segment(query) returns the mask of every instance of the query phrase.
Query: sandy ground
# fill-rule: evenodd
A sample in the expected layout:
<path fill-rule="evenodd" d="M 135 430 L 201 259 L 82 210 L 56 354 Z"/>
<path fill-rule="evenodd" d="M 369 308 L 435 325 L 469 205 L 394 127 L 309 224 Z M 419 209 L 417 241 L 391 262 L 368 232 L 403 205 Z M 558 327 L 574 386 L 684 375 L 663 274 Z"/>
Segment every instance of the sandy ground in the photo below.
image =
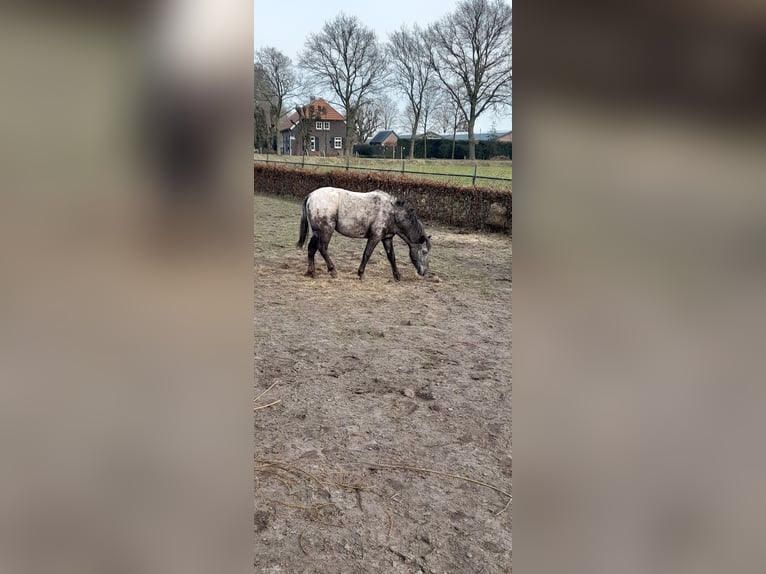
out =
<path fill-rule="evenodd" d="M 472 233 L 425 224 L 432 236 L 431 279 L 421 280 L 408 260 L 406 247 L 398 238 L 394 244 L 403 281 L 395 283 L 381 245 L 371 258 L 363 282 L 355 275 L 365 243 L 335 235 L 329 246 L 339 277 L 331 280 L 321 256 L 317 253 L 317 279 L 305 278 L 306 251 L 295 248 L 300 218 L 300 202 L 255 194 L 255 473 L 255 571 L 259 573 L 503 573 L 511 571 L 511 504 L 504 492 L 511 493 L 511 284 L 512 252 L 510 236 Z"/>

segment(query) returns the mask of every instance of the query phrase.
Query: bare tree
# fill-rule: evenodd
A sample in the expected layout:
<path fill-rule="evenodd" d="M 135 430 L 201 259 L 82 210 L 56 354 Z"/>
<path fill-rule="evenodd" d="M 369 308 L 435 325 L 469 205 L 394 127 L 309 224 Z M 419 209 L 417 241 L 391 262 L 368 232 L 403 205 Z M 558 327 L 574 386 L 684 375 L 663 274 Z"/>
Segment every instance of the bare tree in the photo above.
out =
<path fill-rule="evenodd" d="M 298 136 L 302 145 L 303 155 L 307 155 L 310 148 L 311 141 L 312 127 L 318 119 L 322 117 L 327 113 L 327 109 L 323 106 L 317 105 L 313 103 L 306 105 L 297 105 L 295 109 L 298 115 L 298 121 L 290 120 L 297 124 L 298 132 Z"/>
<path fill-rule="evenodd" d="M 264 110 L 256 104 L 254 107 L 253 119 L 254 123 L 254 146 L 260 149 L 267 146 L 271 139 L 270 135 L 270 131 L 267 126 Z"/>
<path fill-rule="evenodd" d="M 255 84 L 255 99 L 267 103 L 267 123 L 273 140 L 278 142 L 279 132 L 279 122 L 284 110 L 286 99 L 294 95 L 297 88 L 297 80 L 291 59 L 275 48 L 271 47 L 260 48 L 255 53 L 256 66 L 260 72 L 261 80 Z M 279 144 L 276 151 L 281 152 Z"/>
<path fill-rule="evenodd" d="M 424 92 L 421 104 L 421 116 L 423 131 L 423 144 L 424 142 L 423 158 L 427 160 L 428 148 L 428 142 L 427 138 L 428 134 L 429 120 L 432 119 L 443 100 L 443 95 L 436 84 L 430 83 Z"/>
<path fill-rule="evenodd" d="M 359 143 L 363 143 L 377 132 L 382 123 L 382 108 L 379 104 L 368 101 L 363 101 L 359 107 L 355 119 L 355 124 L 354 128 L 356 137 Z"/>
<path fill-rule="evenodd" d="M 443 98 L 436 110 L 434 112 L 434 126 L 440 133 L 445 134 L 452 130 L 454 124 L 453 119 L 456 106 L 452 105 L 449 98 Z"/>
<path fill-rule="evenodd" d="M 443 96 L 435 112 L 434 118 L 436 127 L 444 134 L 452 133 L 452 159 L 455 159 L 456 137 L 457 131 L 467 131 L 467 124 L 464 119 L 459 106 L 452 98 L 448 92 L 443 92 Z"/>
<path fill-rule="evenodd" d="M 397 122 L 400 114 L 398 103 L 387 94 L 385 94 L 377 99 L 378 106 L 380 110 L 381 122 L 381 129 L 388 130 L 392 130 Z"/>
<path fill-rule="evenodd" d="M 417 133 L 418 128 L 419 124 L 415 124 L 415 120 L 414 111 L 412 108 L 411 104 L 407 103 L 405 106 L 404 110 L 399 122 L 399 126 L 403 133 L 406 131 L 409 133 Z"/>
<path fill-rule="evenodd" d="M 254 93 L 253 110 L 254 132 L 254 146 L 258 148 L 271 147 L 272 141 L 272 134 L 268 124 L 267 116 L 269 112 L 270 105 L 268 100 L 262 100 L 265 89 L 265 81 L 262 69 L 256 64 L 254 64 Z"/>
<path fill-rule="evenodd" d="M 424 95 L 434 80 L 434 71 L 430 63 L 432 59 L 425 38 L 425 32 L 415 24 L 411 29 L 404 24 L 400 29 L 391 34 L 389 38 L 389 50 L 392 61 L 392 84 L 406 97 L 408 113 L 413 117 L 409 123 L 412 129 L 409 156 L 410 160 L 414 158 L 414 144 L 417 128 L 420 124 Z"/>
<path fill-rule="evenodd" d="M 353 145 L 357 114 L 362 103 L 379 88 L 386 75 L 386 63 L 373 30 L 363 25 L 358 18 L 341 13 L 332 20 L 325 23 L 320 33 L 310 34 L 299 57 L 299 65 L 316 87 L 330 90 L 335 94 L 336 102 L 344 108 L 346 115 L 346 125 L 345 152 L 350 155 Z"/>
<path fill-rule="evenodd" d="M 474 131 L 476 119 L 488 109 L 511 104 L 512 82 L 512 10 L 505 0 L 462 0 L 455 10 L 430 27 L 428 32 L 433 54 L 432 66 L 443 85 L 454 101 L 459 104 L 461 112 L 468 124 L 469 159 L 475 160 L 475 136 Z"/>

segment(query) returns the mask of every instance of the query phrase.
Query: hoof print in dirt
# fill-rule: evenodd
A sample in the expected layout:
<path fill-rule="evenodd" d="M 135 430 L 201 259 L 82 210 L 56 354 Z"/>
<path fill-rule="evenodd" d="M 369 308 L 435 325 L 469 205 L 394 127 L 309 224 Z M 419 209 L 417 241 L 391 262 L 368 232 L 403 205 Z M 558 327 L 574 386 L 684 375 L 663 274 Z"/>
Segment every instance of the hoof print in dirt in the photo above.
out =
<path fill-rule="evenodd" d="M 401 390 L 401 394 L 408 398 L 414 398 L 415 396 L 415 392 L 412 388 L 409 388 Z"/>

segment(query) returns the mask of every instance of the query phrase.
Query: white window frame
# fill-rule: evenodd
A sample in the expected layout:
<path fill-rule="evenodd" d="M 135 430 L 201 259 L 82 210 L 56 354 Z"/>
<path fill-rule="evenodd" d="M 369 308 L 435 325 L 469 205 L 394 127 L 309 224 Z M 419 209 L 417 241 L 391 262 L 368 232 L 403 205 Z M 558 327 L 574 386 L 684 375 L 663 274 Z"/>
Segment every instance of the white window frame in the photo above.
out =
<path fill-rule="evenodd" d="M 315 136 L 311 136 L 310 141 L 310 151 L 315 152 L 316 150 L 316 145 L 317 139 Z"/>
<path fill-rule="evenodd" d="M 338 149 L 342 149 L 342 137 L 335 137 L 333 140 L 333 148 L 337 150 Z"/>
<path fill-rule="evenodd" d="M 319 131 L 322 131 L 323 129 L 323 122 L 319 121 L 316 121 L 315 125 L 315 129 Z"/>
<path fill-rule="evenodd" d="M 325 131 L 329 131 L 330 129 L 330 123 L 329 121 L 325 121 L 324 123 L 323 121 L 323 128 Z"/>

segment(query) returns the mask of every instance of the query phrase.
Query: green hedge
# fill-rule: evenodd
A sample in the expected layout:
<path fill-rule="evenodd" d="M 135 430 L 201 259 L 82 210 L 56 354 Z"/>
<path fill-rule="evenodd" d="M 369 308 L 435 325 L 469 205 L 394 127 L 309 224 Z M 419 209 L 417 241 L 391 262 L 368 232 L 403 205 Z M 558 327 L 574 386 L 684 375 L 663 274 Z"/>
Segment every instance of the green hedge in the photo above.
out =
<path fill-rule="evenodd" d="M 476 160 L 487 160 L 502 157 L 512 159 L 512 142 L 482 141 L 476 143 Z M 442 139 L 440 140 L 428 140 L 428 159 L 452 159 L 452 140 Z M 469 145 L 467 141 L 456 141 L 455 146 L 455 154 L 454 159 L 467 159 L 469 155 Z M 423 158 L 423 147 L 424 143 L 422 139 L 416 139 L 415 144 L 415 158 Z M 397 145 L 404 147 L 404 156 L 408 158 L 410 142 L 410 138 L 399 138 Z"/>
<path fill-rule="evenodd" d="M 256 162 L 254 166 L 254 192 L 297 198 L 302 198 L 318 187 L 330 186 L 363 192 L 375 190 L 383 190 L 405 201 L 414 207 L 418 216 L 424 220 L 473 229 L 488 229 L 510 232 L 512 225 L 512 191 L 483 188 L 469 188 L 452 186 L 444 183 L 432 182 L 400 175 L 375 172 L 360 173 L 337 170 L 322 172 Z"/>

